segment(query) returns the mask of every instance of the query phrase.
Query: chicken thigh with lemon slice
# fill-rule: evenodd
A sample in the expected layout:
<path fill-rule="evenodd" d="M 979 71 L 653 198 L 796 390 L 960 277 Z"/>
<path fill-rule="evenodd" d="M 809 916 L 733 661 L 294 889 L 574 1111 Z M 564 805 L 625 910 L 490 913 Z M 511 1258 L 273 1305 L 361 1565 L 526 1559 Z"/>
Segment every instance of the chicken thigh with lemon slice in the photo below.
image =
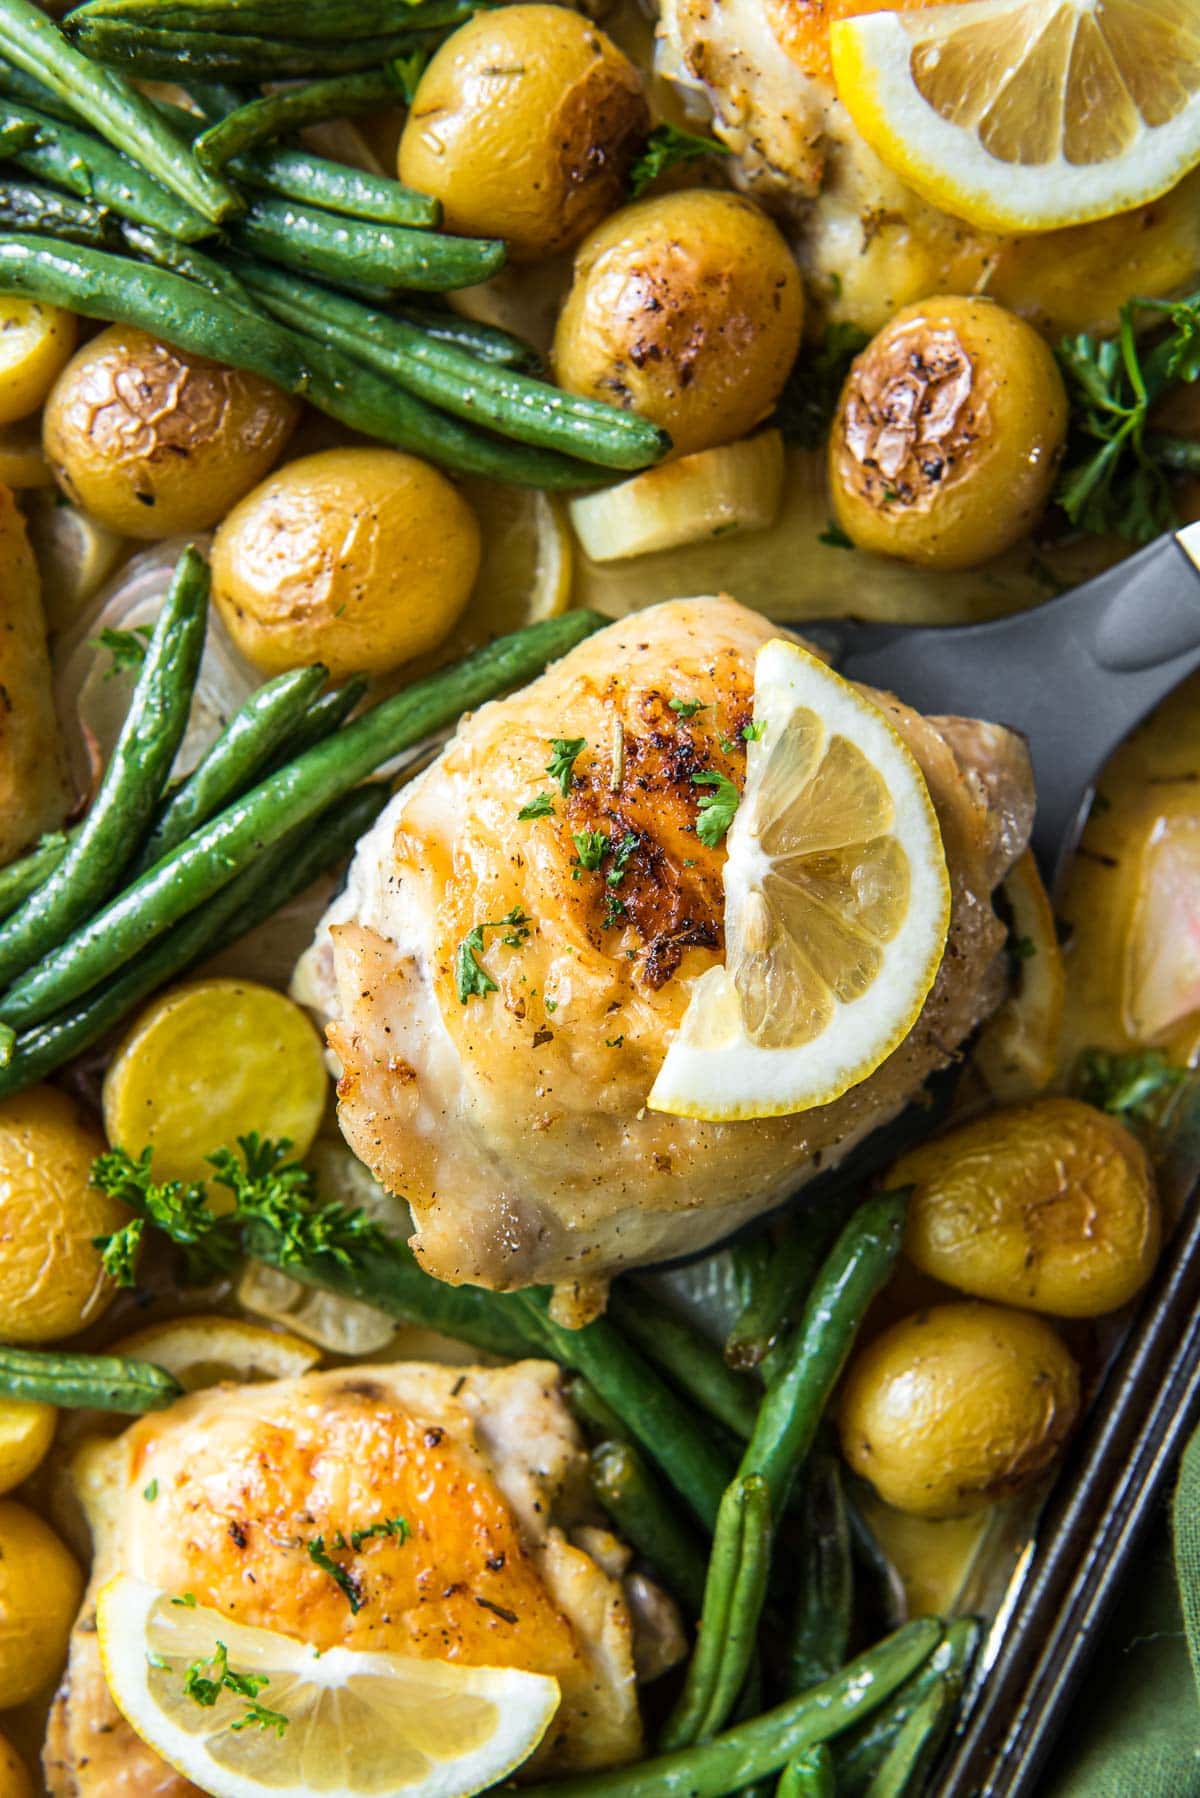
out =
<path fill-rule="evenodd" d="M 416 1253 L 438 1278 L 508 1288 L 548 1281 L 573 1289 L 583 1318 L 613 1271 L 699 1250 L 776 1203 L 901 1109 L 1003 996 L 1002 931 L 990 895 L 1028 839 L 1033 797 L 1024 745 L 998 726 L 922 718 L 894 698 L 850 686 L 801 649 L 780 643 L 766 620 L 725 598 L 669 601 L 603 629 L 519 693 L 472 715 L 434 765 L 397 796 L 359 848 L 350 876 L 298 970 L 294 992 L 324 1014 L 340 1073 L 340 1123 L 353 1150 L 414 1209 Z M 733 812 L 746 777 L 748 739 L 760 777 L 747 805 L 755 840 Z M 735 1014 L 705 1002 L 713 978 L 733 982 Z"/>
<path fill-rule="evenodd" d="M 561 1394 L 558 1368 L 531 1360 L 495 1370 L 399 1363 L 199 1392 L 78 1453 L 72 1474 L 94 1538 L 94 1566 L 48 1731 L 44 1763 L 51 1798 L 192 1798 L 210 1782 L 192 1784 L 149 1744 L 198 1776 L 213 1753 L 219 1764 L 291 1791 L 302 1761 L 306 1791 L 389 1792 L 401 1766 L 416 1795 L 452 1774 L 456 1749 L 482 1757 L 488 1776 L 455 1791 L 489 1785 L 513 1767 L 513 1715 L 491 1716 L 488 1682 L 456 1678 L 452 1669 L 499 1668 L 534 1674 L 529 1735 L 519 1759 L 542 1737 L 535 1767 L 588 1767 L 634 1758 L 641 1748 L 630 1613 L 620 1578 L 629 1552 L 593 1519 L 587 1496 L 587 1459 Z M 117 1575 L 210 1611 L 206 1658 L 227 1638 L 230 1666 L 245 1668 L 246 1632 L 272 1631 L 282 1653 L 259 1647 L 273 1678 L 260 1700 L 290 1716 L 286 1730 L 231 1731 L 223 1714 L 186 1701 L 182 1680 L 146 1684 L 146 1652 L 172 1657 L 173 1643 L 130 1593 L 96 1624 L 96 1600 Z M 357 1655 L 316 1671 L 308 1693 L 294 1643 Z M 354 1697 L 366 1685 L 377 1694 L 363 1702 L 390 1763 L 373 1765 Z M 545 1736 L 545 1681 L 556 1681 L 561 1696 Z M 182 1660 L 200 1659 L 190 1625 Z M 490 1727 L 500 1759 L 486 1765 Z M 136 1733 L 117 1708 L 114 1691 L 139 1728 Z M 380 1655 L 403 1657 L 401 1665 L 380 1668 Z M 502 1709 L 521 1703 L 510 1689 Z"/>

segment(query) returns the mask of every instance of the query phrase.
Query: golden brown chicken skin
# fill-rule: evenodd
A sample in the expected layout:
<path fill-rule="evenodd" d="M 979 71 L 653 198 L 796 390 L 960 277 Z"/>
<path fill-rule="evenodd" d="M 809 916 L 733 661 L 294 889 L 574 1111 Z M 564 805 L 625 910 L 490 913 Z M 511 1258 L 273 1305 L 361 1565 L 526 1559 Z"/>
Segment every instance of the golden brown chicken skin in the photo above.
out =
<path fill-rule="evenodd" d="M 699 839 L 697 771 L 718 770 L 741 786 L 756 651 L 775 633 L 764 619 L 726 599 L 692 599 L 656 606 L 597 633 L 520 693 L 472 716 L 434 766 L 397 797 L 359 849 L 349 882 L 299 969 L 295 991 L 331 1017 L 327 1037 L 340 1065 L 340 1122 L 350 1144 L 388 1188 L 410 1200 L 417 1226 L 414 1248 L 437 1277 L 504 1288 L 545 1281 L 575 1288 L 584 1311 L 613 1271 L 701 1249 L 775 1203 L 900 1109 L 998 999 L 995 959 L 1003 937 L 989 894 L 1028 836 L 1032 800 L 1024 748 L 1004 730 L 923 719 L 890 698 L 879 696 L 923 768 L 938 813 L 953 886 L 953 918 L 945 963 L 916 1028 L 875 1075 L 834 1104 L 786 1119 L 711 1124 L 648 1112 L 645 1099 L 688 1000 L 688 982 L 722 955 L 724 848 Z M 547 767 L 555 739 L 582 740 L 565 797 Z M 595 832 L 609 842 L 596 867 L 594 861 Z"/>
<path fill-rule="evenodd" d="M 629 1616 L 621 1583 L 599 1564 L 620 1565 L 620 1544 L 588 1523 L 586 1459 L 560 1393 L 558 1369 L 540 1362 L 490 1370 L 404 1364 L 341 1370 L 261 1385 L 214 1388 L 141 1420 L 116 1440 L 83 1452 L 75 1476 L 96 1539 L 93 1573 L 48 1734 L 45 1763 L 50 1793 L 62 1798 L 190 1798 L 195 1789 L 139 1742 L 112 1705 L 101 1673 L 94 1629 L 94 1593 L 120 1570 L 248 1624 L 280 1631 L 324 1649 L 339 1646 L 534 1670 L 559 1679 L 562 1704 L 532 1767 L 587 1767 L 635 1757 L 641 1747 Z M 320 1546 L 337 1561 L 359 1608 L 309 1551 Z M 407 1526 L 348 1547 L 352 1533 L 398 1518 Z"/>

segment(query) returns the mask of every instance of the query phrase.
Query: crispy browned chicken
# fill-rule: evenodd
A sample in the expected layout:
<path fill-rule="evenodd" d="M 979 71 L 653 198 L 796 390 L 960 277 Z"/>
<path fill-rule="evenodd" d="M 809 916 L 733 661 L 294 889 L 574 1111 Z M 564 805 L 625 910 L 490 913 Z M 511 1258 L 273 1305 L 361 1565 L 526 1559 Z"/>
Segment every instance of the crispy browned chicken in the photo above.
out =
<path fill-rule="evenodd" d="M 75 1481 L 92 1529 L 96 1558 L 47 1736 L 44 1765 L 51 1798 L 202 1798 L 137 1738 L 116 1709 L 104 1681 L 95 1632 L 95 1594 L 119 1570 L 250 1624 L 280 1631 L 317 1646 L 378 1650 L 549 1673 L 561 1683 L 562 1704 L 529 1770 L 597 1766 L 636 1757 L 641 1747 L 631 1617 L 619 1575 L 629 1557 L 620 1542 L 590 1521 L 585 1453 L 561 1395 L 558 1368 L 532 1361 L 490 1370 L 401 1363 L 320 1373 L 268 1384 L 213 1388 L 141 1420 L 114 1441 L 91 1445 L 76 1459 Z M 354 1614 L 340 1585 L 307 1552 L 318 1536 L 326 1545 L 399 1516 L 409 1532 L 377 1536 L 336 1556 L 360 1599 Z"/>
<path fill-rule="evenodd" d="M 906 1040 L 870 1078 L 833 1104 L 788 1118 L 713 1124 L 649 1112 L 645 1099 L 687 1002 L 688 983 L 722 956 L 724 847 L 708 848 L 696 834 L 699 770 L 725 769 L 740 786 L 746 765 L 740 731 L 752 718 L 754 656 L 773 628 L 729 599 L 670 601 L 603 629 L 522 691 L 471 716 L 435 764 L 396 798 L 360 846 L 346 890 L 335 902 L 297 973 L 296 993 L 328 1016 L 328 1040 L 340 1066 L 340 1123 L 351 1146 L 388 1188 L 408 1198 L 416 1221 L 415 1251 L 436 1277 L 505 1289 L 545 1281 L 578 1288 L 579 1316 L 602 1301 L 604 1278 L 617 1270 L 701 1249 L 776 1203 L 901 1109 L 999 999 L 1002 935 L 989 896 L 1026 841 L 1033 809 L 1025 747 L 1000 727 L 922 718 L 889 696 L 876 695 L 924 770 L 940 823 L 953 887 L 952 924 L 943 964 L 920 1019 Z M 578 740 L 565 795 L 547 766 L 555 739 Z M 615 847 L 599 868 L 589 868 L 589 832 L 605 833 Z"/>

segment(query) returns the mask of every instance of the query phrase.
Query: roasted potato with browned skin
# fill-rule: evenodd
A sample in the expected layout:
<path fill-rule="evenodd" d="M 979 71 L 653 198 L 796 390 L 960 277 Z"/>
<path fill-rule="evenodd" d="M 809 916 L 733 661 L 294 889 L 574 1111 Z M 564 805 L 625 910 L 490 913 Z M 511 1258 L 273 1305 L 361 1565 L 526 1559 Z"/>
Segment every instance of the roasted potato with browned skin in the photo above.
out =
<path fill-rule="evenodd" d="M 57 828 L 68 810 L 69 791 L 52 697 L 51 676 L 38 572 L 23 519 L 9 488 L 0 484 L 0 562 L 4 606 L 0 645 L 0 864 L 11 860 L 44 832 Z"/>
<path fill-rule="evenodd" d="M 892 1183 L 913 1186 L 906 1236 L 906 1255 L 921 1271 L 975 1296 L 1064 1317 L 1094 1317 L 1119 1308 L 1137 1293 L 1153 1271 L 1161 1240 L 1160 1212 L 1149 1162 L 1139 1143 L 1119 1121 L 1089 1105 L 1066 1098 L 1050 1098 L 991 1112 L 909 1152 L 892 1168 Z"/>
<path fill-rule="evenodd" d="M 44 444 L 58 483 L 71 500 L 116 533 L 151 541 L 213 526 L 274 464 L 299 416 L 299 403 L 263 378 L 172 347 L 133 327 L 113 324 L 83 346 L 66 366 L 51 392 L 44 415 Z"/>
<path fill-rule="evenodd" d="M 568 248 L 622 201 L 627 173 L 649 129 L 649 114 L 637 70 L 615 44 L 586 17 L 556 5 L 516 4 L 478 14 L 443 43 L 419 81 L 399 148 L 398 164 L 401 181 L 441 201 L 445 226 L 456 233 L 504 238 L 514 259 L 534 259 Z"/>
<path fill-rule="evenodd" d="M 356 672 L 381 674 L 439 645 L 453 628 L 471 592 L 480 560 L 480 531 L 473 512 L 454 485 L 435 468 L 415 457 L 380 447 L 331 450 L 293 461 L 248 495 L 219 528 L 212 551 L 213 598 L 234 641 L 253 666 L 269 674 L 321 660 L 336 680 Z"/>
<path fill-rule="evenodd" d="M 553 352 L 556 379 L 565 389 L 637 410 L 670 432 L 676 455 L 685 455 L 742 437 L 772 410 L 797 355 L 803 321 L 803 290 L 797 267 L 780 232 L 752 202 L 731 193 L 689 190 L 640 201 L 618 213 L 589 236 L 577 252 L 573 284 L 558 323 Z"/>
<path fill-rule="evenodd" d="M 863 1347 L 852 1362 L 841 1392 L 838 1421 L 843 1452 L 852 1469 L 870 1482 L 883 1500 L 911 1514 L 935 1518 L 962 1515 L 1016 1493 L 1036 1478 L 1057 1455 L 1079 1412 L 1079 1370 L 1052 1326 L 1031 1314 L 968 1301 L 935 1307 L 900 1321 Z"/>
<path fill-rule="evenodd" d="M 829 444 L 829 478 L 835 520 L 859 547 L 933 568 L 958 569 L 982 562 L 1010 547 L 1031 529 L 1048 502 L 1066 433 L 1068 405 L 1062 379 L 1048 345 L 1031 326 L 988 299 L 945 297 L 924 300 L 899 312 L 854 361 L 840 398 Z"/>

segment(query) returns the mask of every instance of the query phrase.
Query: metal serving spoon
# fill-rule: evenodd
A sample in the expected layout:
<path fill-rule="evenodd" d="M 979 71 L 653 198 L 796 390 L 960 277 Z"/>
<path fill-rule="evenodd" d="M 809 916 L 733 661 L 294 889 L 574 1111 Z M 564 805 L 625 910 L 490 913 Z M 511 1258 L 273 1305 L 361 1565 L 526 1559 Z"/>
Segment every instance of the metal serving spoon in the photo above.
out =
<path fill-rule="evenodd" d="M 1037 795 L 1033 848 L 1051 887 L 1077 843 L 1098 774 L 1116 745 L 1186 676 L 1200 666 L 1200 522 L 1160 539 L 1096 578 L 1036 608 L 980 625 L 941 627 L 887 626 L 842 619 L 798 626 L 803 635 L 831 653 L 838 670 L 850 678 L 895 692 L 918 711 L 975 717 L 1010 726 L 1025 735 L 1032 755 Z"/>

